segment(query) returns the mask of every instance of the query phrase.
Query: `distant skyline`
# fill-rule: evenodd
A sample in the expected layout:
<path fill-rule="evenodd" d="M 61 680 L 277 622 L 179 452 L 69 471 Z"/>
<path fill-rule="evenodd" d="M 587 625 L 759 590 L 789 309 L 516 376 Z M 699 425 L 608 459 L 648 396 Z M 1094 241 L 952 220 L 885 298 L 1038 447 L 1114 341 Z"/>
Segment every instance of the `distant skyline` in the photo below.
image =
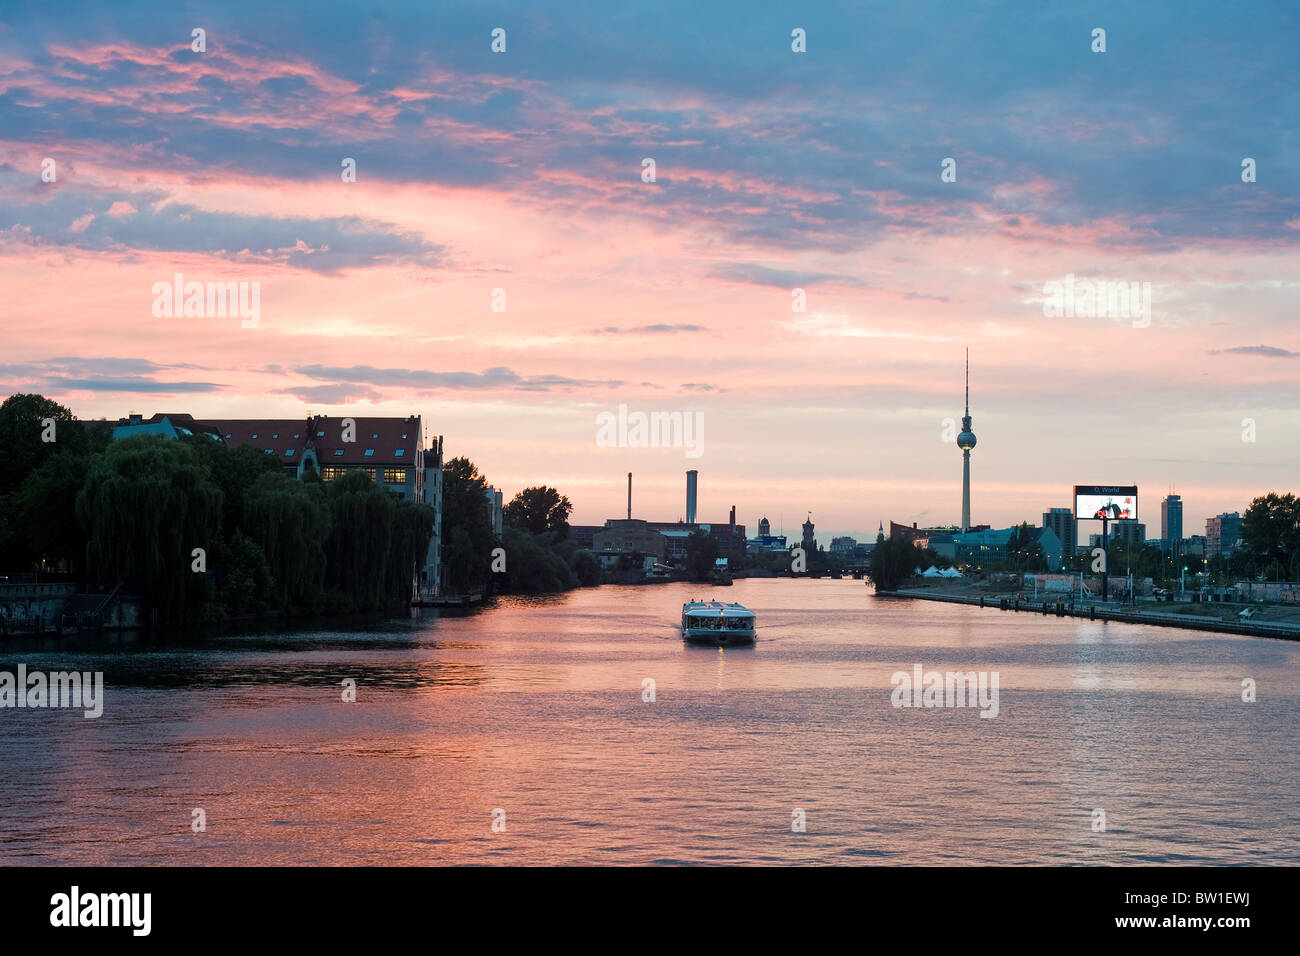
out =
<path fill-rule="evenodd" d="M 980 441 L 972 456 L 971 521 L 1001 527 L 1070 504 L 1074 483 L 1138 484 L 1141 521 L 1159 534 L 1159 502 L 1173 484 L 1185 503 L 1185 536 L 1268 491 L 1293 491 L 1300 471 L 1299 196 L 1297 10 L 1268 2 L 1235 19 L 1213 4 L 1096 5 L 1077 11 L 1026 6 L 1010 12 L 924 3 L 884 9 L 826 3 L 811 11 L 665 2 L 635 13 L 571 1 L 533 10 L 485 4 L 324 4 L 307 16 L 249 2 L 188 9 L 133 3 L 8 9 L 0 29 L 0 393 L 41 392 L 88 418 L 176 411 L 206 418 L 421 414 L 452 456 L 469 456 L 505 496 L 542 482 L 568 494 L 581 525 L 625 514 L 627 471 L 635 472 L 633 515 L 663 521 L 685 515 L 685 470 L 699 468 L 699 520 L 725 520 L 732 504 L 752 535 L 763 515 L 792 535 L 810 510 L 823 543 L 834 533 L 874 538 L 877 522 L 960 523 L 961 451 L 943 433 L 962 416 L 964 348 L 971 348 L 971 411 Z M 1151 284 L 1151 322 L 1044 315 L 1044 285 L 1071 277 Z M 199 282 L 259 282 L 261 319 L 155 317 L 153 287 L 178 275 Z M 596 417 L 619 408 L 703 415 L 701 451 L 599 446 Z M 791 29 L 806 30 L 807 53 L 791 52 Z M 1093 28 L 1107 30 L 1107 52 L 1090 51 Z M 495 27 L 507 30 L 506 53 L 489 49 Z M 205 29 L 207 52 L 191 51 L 192 28 Z M 956 182 L 941 181 L 943 159 L 956 159 Z M 343 159 L 356 160 L 356 182 L 341 181 Z M 804 289 L 807 311 L 792 312 L 792 289 Z M 1242 182 L 1242 159 L 1253 159 L 1258 180 Z M 655 183 L 643 182 L 643 158 L 655 159 Z M 56 181 L 42 182 L 43 160 L 55 160 Z"/>

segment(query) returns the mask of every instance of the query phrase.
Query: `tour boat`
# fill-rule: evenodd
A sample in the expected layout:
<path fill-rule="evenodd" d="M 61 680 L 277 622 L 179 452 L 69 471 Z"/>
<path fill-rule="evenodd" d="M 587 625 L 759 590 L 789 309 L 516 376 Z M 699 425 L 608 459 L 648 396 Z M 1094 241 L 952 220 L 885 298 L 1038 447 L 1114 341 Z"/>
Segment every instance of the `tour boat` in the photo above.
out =
<path fill-rule="evenodd" d="M 725 603 L 717 601 L 689 601 L 682 606 L 682 637 L 688 641 L 718 646 L 728 646 L 754 643 L 755 638 L 755 614 L 737 603 Z"/>

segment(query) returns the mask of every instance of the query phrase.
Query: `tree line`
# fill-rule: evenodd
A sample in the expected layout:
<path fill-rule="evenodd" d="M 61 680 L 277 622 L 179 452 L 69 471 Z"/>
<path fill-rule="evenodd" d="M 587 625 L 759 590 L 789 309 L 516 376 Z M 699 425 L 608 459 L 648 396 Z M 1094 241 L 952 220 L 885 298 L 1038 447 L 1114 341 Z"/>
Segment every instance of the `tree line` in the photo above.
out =
<path fill-rule="evenodd" d="M 113 442 L 111 422 L 77 420 L 67 408 L 40 395 L 12 395 L 0 408 L 0 570 L 43 572 L 140 595 L 147 614 L 162 625 L 217 624 L 245 616 L 384 611 L 408 607 L 434 531 L 436 509 L 385 490 L 359 469 L 327 483 L 309 468 L 301 480 L 287 473 L 277 459 L 249 446 L 231 447 L 205 436 L 137 436 Z M 508 506 L 501 541 L 493 535 L 483 478 L 469 460 L 457 457 L 443 465 L 445 589 L 460 594 L 491 589 L 516 592 L 553 591 L 599 582 L 600 571 L 593 555 L 578 548 L 568 534 L 569 501 L 551 487 L 525 489 Z M 495 573 L 492 557 L 498 547 L 504 554 Z"/>

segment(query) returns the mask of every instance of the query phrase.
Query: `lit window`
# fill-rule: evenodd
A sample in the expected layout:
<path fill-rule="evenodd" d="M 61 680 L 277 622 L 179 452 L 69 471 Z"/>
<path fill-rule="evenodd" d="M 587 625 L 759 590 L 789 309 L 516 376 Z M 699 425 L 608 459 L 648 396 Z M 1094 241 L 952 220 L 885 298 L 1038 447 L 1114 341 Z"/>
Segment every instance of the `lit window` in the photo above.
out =
<path fill-rule="evenodd" d="M 366 449 L 364 453 L 364 457 L 373 457 L 375 450 L 373 449 Z"/>
<path fill-rule="evenodd" d="M 363 469 L 372 481 L 376 481 L 376 469 L 373 467 L 367 467 Z"/>
<path fill-rule="evenodd" d="M 344 468 L 336 466 L 325 466 L 321 472 L 322 481 L 327 482 L 343 476 L 345 472 Z"/>
<path fill-rule="evenodd" d="M 403 468 L 395 468 L 389 467 L 384 469 L 384 481 L 387 483 L 402 484 L 406 482 L 407 478 L 407 470 Z"/>

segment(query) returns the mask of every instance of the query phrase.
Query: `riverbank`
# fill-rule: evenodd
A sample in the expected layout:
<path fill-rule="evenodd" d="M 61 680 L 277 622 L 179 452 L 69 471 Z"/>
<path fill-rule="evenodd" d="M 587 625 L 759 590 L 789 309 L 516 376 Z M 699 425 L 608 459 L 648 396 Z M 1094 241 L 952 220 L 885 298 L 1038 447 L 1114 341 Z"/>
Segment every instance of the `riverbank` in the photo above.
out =
<path fill-rule="evenodd" d="M 964 582 L 956 582 L 945 587 L 913 587 L 877 593 L 881 597 L 907 598 L 969 605 L 1018 612 L 1142 624 L 1289 640 L 1300 641 L 1300 624 L 1290 620 L 1234 620 L 1227 616 L 1239 613 L 1243 605 L 1184 604 L 1171 606 L 1179 610 L 1157 611 L 1144 607 L 1092 600 L 1085 603 L 1075 602 L 1068 596 L 1040 595 L 1036 598 L 1013 591 L 995 591 Z M 1290 608 L 1278 608 L 1289 618 L 1296 612 Z M 1275 609 L 1271 606 L 1264 606 L 1264 613 Z"/>

